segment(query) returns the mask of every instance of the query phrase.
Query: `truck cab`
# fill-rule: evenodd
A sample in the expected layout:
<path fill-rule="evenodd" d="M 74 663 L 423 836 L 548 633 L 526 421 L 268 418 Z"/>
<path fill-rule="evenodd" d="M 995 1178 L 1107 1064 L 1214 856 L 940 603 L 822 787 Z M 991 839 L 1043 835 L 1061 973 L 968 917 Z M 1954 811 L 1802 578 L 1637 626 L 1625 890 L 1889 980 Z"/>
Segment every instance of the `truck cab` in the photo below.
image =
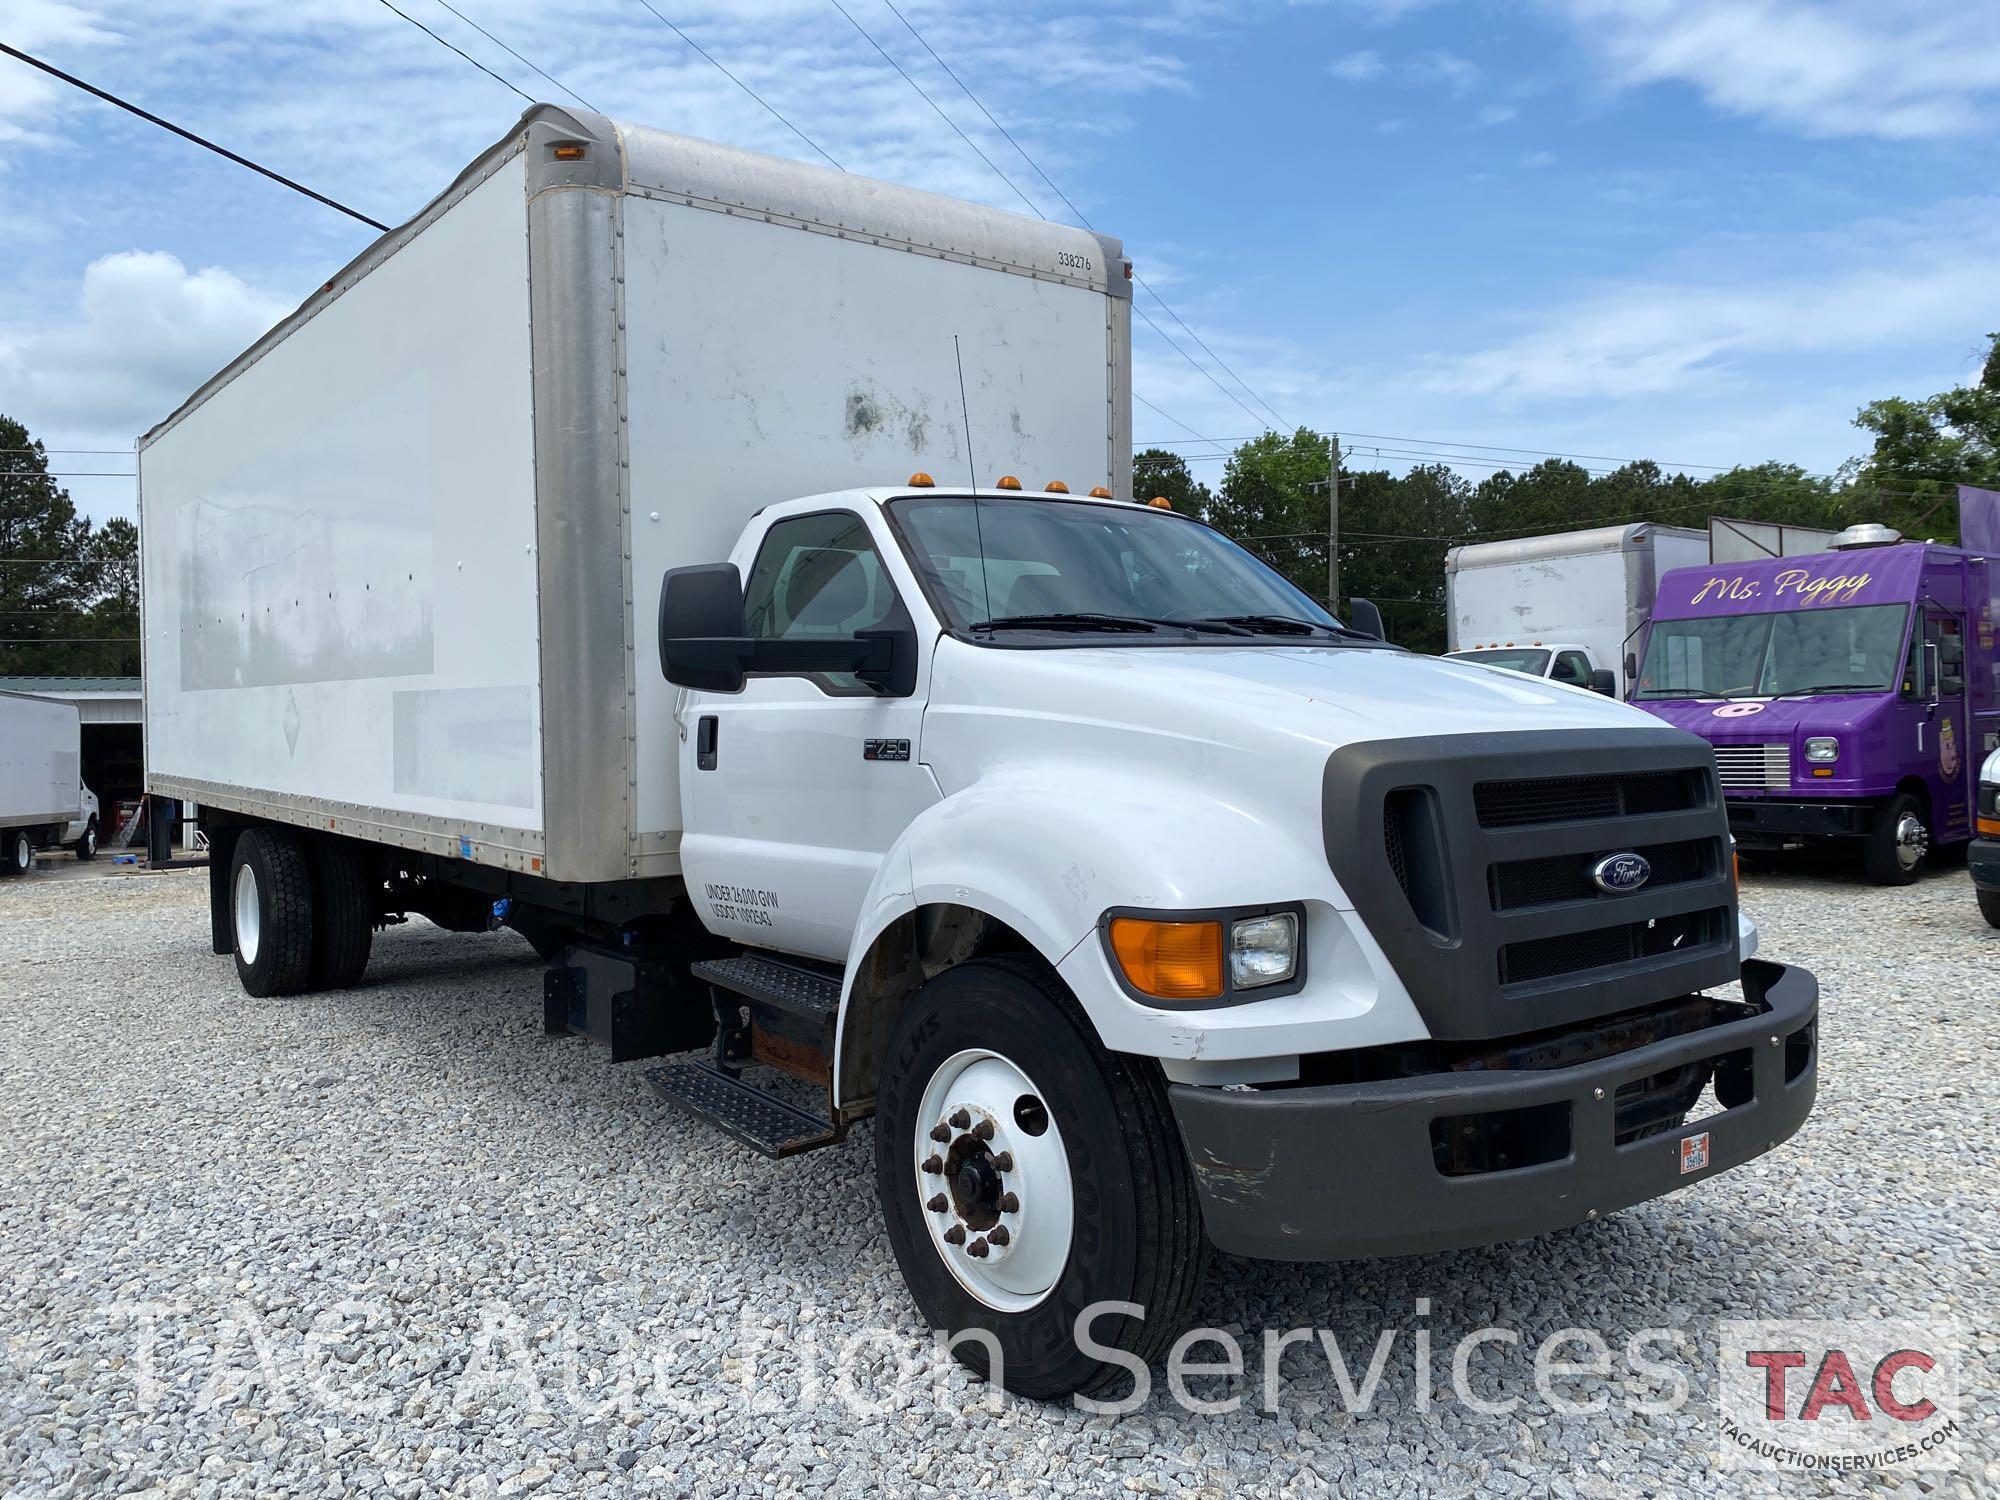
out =
<path fill-rule="evenodd" d="M 1965 843 L 1974 833 L 1974 780 L 1979 761 L 2000 737 L 2000 681 L 1996 681 L 1994 623 L 1999 578 L 1992 560 L 1960 549 L 1906 542 L 1885 527 L 1851 527 L 1829 553 L 1671 572 L 1663 578 L 1632 702 L 1713 744 L 1735 836 L 1745 849 L 1779 849 L 1824 840 L 1858 845 L 1867 874 L 1880 884 L 1916 881 L 1932 846 Z"/>
<path fill-rule="evenodd" d="M 1613 667 L 1599 663 L 1589 647 L 1579 642 L 1551 642 L 1533 641 L 1520 644 L 1496 641 L 1447 652 L 1445 658 L 1503 669 L 1612 695 L 1616 692 L 1616 674 Z"/>

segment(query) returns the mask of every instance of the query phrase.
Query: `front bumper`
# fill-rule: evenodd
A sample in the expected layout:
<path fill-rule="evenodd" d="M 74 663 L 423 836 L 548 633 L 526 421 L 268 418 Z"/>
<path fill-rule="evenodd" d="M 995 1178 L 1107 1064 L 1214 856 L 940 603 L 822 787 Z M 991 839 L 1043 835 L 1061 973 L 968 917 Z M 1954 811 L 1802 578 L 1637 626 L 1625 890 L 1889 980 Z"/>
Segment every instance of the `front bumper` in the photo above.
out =
<path fill-rule="evenodd" d="M 2000 891 L 2000 841 L 1981 837 L 1974 840 L 1968 848 L 1968 865 L 1974 885 L 1979 889 Z"/>
<path fill-rule="evenodd" d="M 1806 970 L 1753 960 L 1742 965 L 1743 990 L 1762 1012 L 1589 1062 L 1549 1069 L 1446 1072 L 1360 1084 L 1251 1089 L 1174 1085 L 1168 1090 L 1194 1168 L 1207 1232 L 1218 1250 L 1258 1258 L 1307 1262 L 1427 1253 L 1534 1237 L 1656 1197 L 1743 1163 L 1789 1138 L 1807 1118 L 1816 1093 L 1818 983 Z M 1743 1053 L 1754 1083 L 1752 1097 L 1693 1126 L 1617 1143 L 1618 1089 L 1694 1063 Z M 1447 1176 L 1433 1148 L 1433 1122 L 1526 1110 L 1568 1114 L 1568 1153 L 1533 1165 Z M 1682 1140 L 1707 1133 L 1706 1162 L 1684 1169 Z"/>
<path fill-rule="evenodd" d="M 1726 794 L 1725 799 L 1731 833 L 1748 848 L 1767 838 L 1837 838 L 1865 836 L 1873 827 L 1875 804 L 1868 800 L 1826 802 L 1752 798 Z"/>

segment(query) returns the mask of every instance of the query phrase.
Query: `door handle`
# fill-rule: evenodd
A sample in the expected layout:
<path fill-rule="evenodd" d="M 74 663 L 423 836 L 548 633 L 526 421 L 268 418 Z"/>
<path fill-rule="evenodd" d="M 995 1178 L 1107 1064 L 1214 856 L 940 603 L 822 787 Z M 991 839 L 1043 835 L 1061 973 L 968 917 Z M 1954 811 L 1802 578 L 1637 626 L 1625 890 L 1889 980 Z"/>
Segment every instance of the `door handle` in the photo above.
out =
<path fill-rule="evenodd" d="M 713 770 L 717 767 L 718 719 L 716 715 L 703 715 L 698 720 L 696 754 L 697 770 Z"/>

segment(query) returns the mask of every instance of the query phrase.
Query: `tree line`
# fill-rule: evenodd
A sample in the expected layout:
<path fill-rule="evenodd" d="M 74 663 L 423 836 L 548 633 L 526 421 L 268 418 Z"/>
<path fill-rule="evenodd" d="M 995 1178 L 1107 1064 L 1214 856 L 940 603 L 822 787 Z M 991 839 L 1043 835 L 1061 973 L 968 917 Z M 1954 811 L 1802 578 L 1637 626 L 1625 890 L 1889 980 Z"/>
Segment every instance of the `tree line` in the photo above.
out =
<path fill-rule="evenodd" d="M 1668 471 L 1648 460 L 1606 470 L 1559 457 L 1471 481 L 1442 462 L 1398 472 L 1364 466 L 1344 450 L 1339 473 L 1340 579 L 1342 598 L 1367 597 L 1381 605 L 1392 639 L 1421 651 L 1441 651 L 1445 645 L 1444 561 L 1447 550 L 1459 544 L 1642 521 L 1704 527 L 1711 516 L 1839 529 L 1860 521 L 1880 521 L 1914 538 L 1957 541 L 1956 485 L 2000 488 L 2000 334 L 1992 334 L 1979 381 L 1919 400 L 1889 397 L 1860 409 L 1854 425 L 1873 436 L 1871 450 L 1827 476 L 1779 462 L 1740 466 L 1702 478 Z M 1134 497 L 1165 496 L 1177 510 L 1199 516 L 1259 554 L 1308 594 L 1324 601 L 1327 576 L 1330 450 L 1327 434 L 1303 427 L 1288 435 L 1270 431 L 1235 448 L 1215 486 L 1198 481 L 1182 455 L 1152 447 L 1134 457 Z"/>
<path fill-rule="evenodd" d="M 117 517 L 98 524 L 78 514 L 66 491 L 50 473 L 46 450 L 21 423 L 0 414 L 0 676 L 137 676 L 140 670 L 138 532 L 133 522 Z"/>

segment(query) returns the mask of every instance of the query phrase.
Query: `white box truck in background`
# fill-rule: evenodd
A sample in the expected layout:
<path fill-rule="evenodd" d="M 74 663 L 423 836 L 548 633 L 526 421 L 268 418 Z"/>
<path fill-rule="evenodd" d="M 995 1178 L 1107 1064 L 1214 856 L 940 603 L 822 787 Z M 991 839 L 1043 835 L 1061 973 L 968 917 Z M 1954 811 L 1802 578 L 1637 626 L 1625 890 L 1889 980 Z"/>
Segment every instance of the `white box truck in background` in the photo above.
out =
<path fill-rule="evenodd" d="M 1629 646 L 1649 616 L 1659 575 L 1669 569 L 1707 561 L 1708 534 L 1691 529 L 1640 523 L 1453 547 L 1446 557 L 1448 656 L 1624 696 L 1630 686 Z"/>
<path fill-rule="evenodd" d="M 1298 1261 L 1412 1253 L 1525 1237 L 1655 1197 L 1769 1150 L 1803 1122 L 1816 1089 L 1812 976 L 1749 956 L 1708 747 L 1626 706 L 1405 652 L 1339 622 L 1237 545 L 1193 519 L 1129 502 L 1129 269 L 1115 240 L 543 105 L 407 226 L 393 230 L 140 443 L 150 787 L 199 802 L 211 845 L 211 937 L 257 997 L 355 983 L 377 927 L 415 913 L 455 929 L 515 926 L 545 955 L 544 1024 L 602 1039 L 614 1060 L 695 1052 L 648 1072 L 667 1100 L 774 1158 L 833 1144 L 867 1117 L 886 1233 L 919 1308 L 968 1364 L 1029 1395 L 1105 1388 L 1168 1350 L 1191 1314 L 1208 1248 Z M 1681 1135 L 1706 1090 L 1729 1107 Z M 770 1192 L 814 1212 L 802 1177 Z M 818 1090 L 759 1088 L 765 1069 Z"/>
<path fill-rule="evenodd" d="M 0 876 L 20 875 L 31 868 L 35 850 L 70 846 L 82 860 L 94 857 L 98 843 L 97 799 L 81 781 L 80 710 L 71 702 L 0 691 Z"/>

